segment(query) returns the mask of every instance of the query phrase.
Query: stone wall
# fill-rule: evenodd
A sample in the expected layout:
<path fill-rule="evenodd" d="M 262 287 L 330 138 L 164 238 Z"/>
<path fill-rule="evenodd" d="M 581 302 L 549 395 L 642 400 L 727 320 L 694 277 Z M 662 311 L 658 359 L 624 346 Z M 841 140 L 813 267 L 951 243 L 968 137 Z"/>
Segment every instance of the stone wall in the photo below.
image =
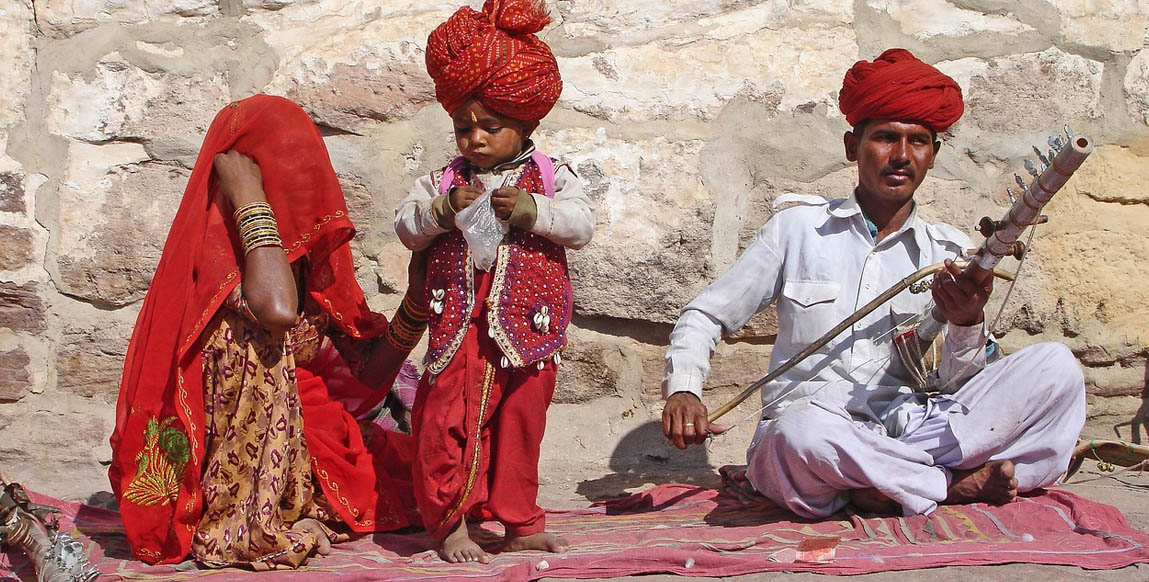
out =
<path fill-rule="evenodd" d="M 565 83 L 562 99 L 536 135 L 545 152 L 566 158 L 588 184 L 597 207 L 598 233 L 590 246 L 571 255 L 577 310 L 544 449 L 548 478 L 561 478 L 573 459 L 619 471 L 672 458 L 652 422 L 661 410 L 658 388 L 667 334 L 679 308 L 731 264 L 783 192 L 847 196 L 856 175 L 843 159 L 836 95 L 845 68 L 890 46 L 907 47 L 959 80 L 968 99 L 968 115 L 953 129 L 919 197 L 923 214 L 969 228 L 984 214 L 999 216 L 1007 205 L 1005 190 L 1027 154 L 1066 122 L 1097 140 L 1097 152 L 1048 209 L 1052 222 L 1038 232 L 1021 281 L 1003 312 L 1004 343 L 1011 350 L 1042 339 L 1067 342 L 1087 369 L 1092 431 L 1129 436 L 1146 389 L 1149 297 L 1141 268 L 1149 259 L 1149 4 L 1144 0 L 550 0 L 555 22 L 544 34 L 559 59 Z M 448 118 L 436 103 L 422 65 L 425 38 L 462 0 L 5 0 L 0 8 L 0 328 L 0 469 L 40 490 L 76 498 L 103 488 L 117 386 L 126 343 L 202 137 L 214 113 L 230 100 L 265 91 L 300 101 L 321 127 L 360 232 L 354 242 L 360 280 L 374 307 L 391 313 L 405 287 L 406 252 L 393 234 L 391 212 L 416 177 L 448 161 L 453 146 Z M 715 405 L 764 372 L 774 331 L 773 319 L 764 313 L 718 351 L 706 399 Z M 668 462 L 696 464 L 738 461 L 753 423 L 744 422 L 710 449 Z M 748 404 L 730 418 L 753 414 Z"/>

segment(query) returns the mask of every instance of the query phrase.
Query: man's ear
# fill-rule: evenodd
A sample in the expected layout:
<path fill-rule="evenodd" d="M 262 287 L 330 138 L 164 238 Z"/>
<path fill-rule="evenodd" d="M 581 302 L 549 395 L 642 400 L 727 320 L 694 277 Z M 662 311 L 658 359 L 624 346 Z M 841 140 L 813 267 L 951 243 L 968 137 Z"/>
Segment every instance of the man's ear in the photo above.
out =
<path fill-rule="evenodd" d="M 529 138 L 538 127 L 540 122 L 536 120 L 534 121 L 529 121 L 523 122 L 522 131 L 524 139 Z"/>
<path fill-rule="evenodd" d="M 846 131 L 843 136 L 843 142 L 846 158 L 850 162 L 857 162 L 857 151 L 859 144 L 859 137 L 852 131 Z"/>
<path fill-rule="evenodd" d="M 930 163 L 928 167 L 930 169 L 934 169 L 934 163 L 938 154 L 940 151 L 941 144 L 940 140 L 935 140 L 933 143 L 933 155 L 931 159 Z"/>

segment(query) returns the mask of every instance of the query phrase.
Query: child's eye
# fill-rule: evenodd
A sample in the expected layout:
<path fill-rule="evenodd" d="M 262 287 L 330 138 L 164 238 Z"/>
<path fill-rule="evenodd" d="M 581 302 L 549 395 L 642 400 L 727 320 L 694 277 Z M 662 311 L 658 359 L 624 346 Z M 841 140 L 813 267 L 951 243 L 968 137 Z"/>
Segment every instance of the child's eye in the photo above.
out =
<path fill-rule="evenodd" d="M 503 129 L 502 127 L 491 127 L 486 129 L 486 132 L 492 134 L 497 133 Z"/>

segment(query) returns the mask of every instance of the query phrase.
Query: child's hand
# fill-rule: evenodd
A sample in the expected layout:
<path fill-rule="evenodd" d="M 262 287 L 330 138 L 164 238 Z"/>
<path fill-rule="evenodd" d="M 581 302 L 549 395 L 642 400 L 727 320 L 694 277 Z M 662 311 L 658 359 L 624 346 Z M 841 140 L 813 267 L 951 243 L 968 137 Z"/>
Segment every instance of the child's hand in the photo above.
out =
<path fill-rule="evenodd" d="M 504 221 L 509 219 L 517 203 L 519 196 L 524 192 L 516 187 L 503 187 L 496 190 L 492 193 L 491 204 L 497 218 Z"/>
<path fill-rule="evenodd" d="M 449 201 L 453 209 L 457 212 L 459 212 L 470 206 L 483 192 L 478 188 L 472 185 L 465 185 L 452 188 L 449 194 Z"/>

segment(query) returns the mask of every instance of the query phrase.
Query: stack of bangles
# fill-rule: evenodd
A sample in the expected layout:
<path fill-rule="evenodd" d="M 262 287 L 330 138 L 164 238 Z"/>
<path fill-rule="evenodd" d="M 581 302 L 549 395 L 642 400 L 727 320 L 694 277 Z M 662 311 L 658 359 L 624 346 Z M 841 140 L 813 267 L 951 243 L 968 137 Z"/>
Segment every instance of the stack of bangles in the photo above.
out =
<path fill-rule="evenodd" d="M 419 341 L 427 326 L 427 312 L 415 303 L 409 295 L 405 295 L 399 308 L 389 324 L 385 334 L 387 342 L 392 346 L 403 351 L 411 351 Z"/>
<path fill-rule="evenodd" d="M 243 245 L 245 255 L 257 248 L 267 246 L 274 246 L 282 248 L 282 243 L 275 218 L 270 205 L 266 201 L 247 203 L 235 210 L 234 215 Z"/>

